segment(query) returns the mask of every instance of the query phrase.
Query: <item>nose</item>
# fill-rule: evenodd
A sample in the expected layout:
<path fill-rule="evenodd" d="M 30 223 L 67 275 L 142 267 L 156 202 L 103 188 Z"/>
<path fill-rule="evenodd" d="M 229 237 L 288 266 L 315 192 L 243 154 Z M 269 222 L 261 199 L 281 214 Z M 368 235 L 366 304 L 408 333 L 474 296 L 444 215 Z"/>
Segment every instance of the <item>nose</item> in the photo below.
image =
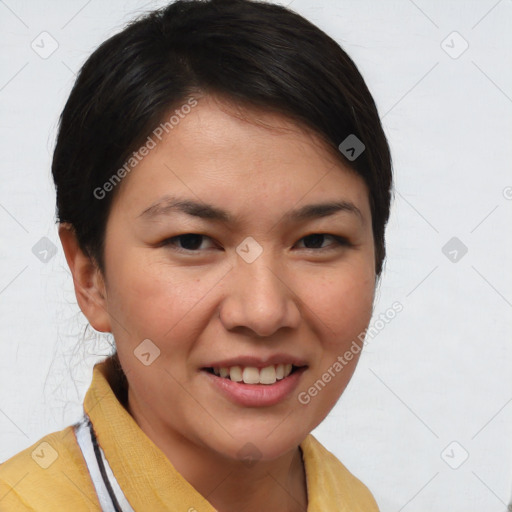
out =
<path fill-rule="evenodd" d="M 221 305 L 219 315 L 222 323 L 227 330 L 249 330 L 261 337 L 269 337 L 283 327 L 295 328 L 299 325 L 300 317 L 299 300 L 284 272 L 282 266 L 261 256 L 255 261 L 249 264 L 239 257 L 230 274 L 227 292 Z"/>

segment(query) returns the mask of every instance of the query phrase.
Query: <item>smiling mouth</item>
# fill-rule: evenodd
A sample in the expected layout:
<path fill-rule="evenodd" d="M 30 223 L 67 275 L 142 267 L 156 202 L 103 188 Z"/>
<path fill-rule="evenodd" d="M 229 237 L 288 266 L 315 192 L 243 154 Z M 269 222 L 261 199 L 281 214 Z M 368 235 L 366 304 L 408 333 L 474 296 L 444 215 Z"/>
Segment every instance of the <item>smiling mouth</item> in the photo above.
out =
<path fill-rule="evenodd" d="M 292 374 L 301 369 L 306 366 L 299 367 L 289 363 L 287 364 L 279 364 L 267 366 L 263 368 L 237 366 L 216 368 L 212 367 L 203 368 L 203 370 L 218 377 L 227 379 L 236 382 L 246 384 L 254 384 L 271 385 L 290 376 Z"/>

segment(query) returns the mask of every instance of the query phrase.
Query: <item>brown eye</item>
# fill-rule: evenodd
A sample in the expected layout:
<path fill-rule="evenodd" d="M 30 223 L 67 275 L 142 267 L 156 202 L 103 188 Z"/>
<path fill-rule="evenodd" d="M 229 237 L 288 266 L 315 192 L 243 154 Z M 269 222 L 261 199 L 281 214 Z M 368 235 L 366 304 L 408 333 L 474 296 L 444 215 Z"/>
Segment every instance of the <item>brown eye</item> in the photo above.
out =
<path fill-rule="evenodd" d="M 175 250 L 185 252 L 200 252 L 202 243 L 206 240 L 212 240 L 205 235 L 193 233 L 188 233 L 186 234 L 180 235 L 166 239 L 159 245 L 164 246 L 170 246 Z"/>
<path fill-rule="evenodd" d="M 337 247 L 344 246 L 351 246 L 347 239 L 339 236 L 322 233 L 315 233 L 302 238 L 301 241 L 304 241 L 305 249 L 312 249 L 329 250 Z M 335 241 L 327 246 L 321 247 L 327 238 Z"/>

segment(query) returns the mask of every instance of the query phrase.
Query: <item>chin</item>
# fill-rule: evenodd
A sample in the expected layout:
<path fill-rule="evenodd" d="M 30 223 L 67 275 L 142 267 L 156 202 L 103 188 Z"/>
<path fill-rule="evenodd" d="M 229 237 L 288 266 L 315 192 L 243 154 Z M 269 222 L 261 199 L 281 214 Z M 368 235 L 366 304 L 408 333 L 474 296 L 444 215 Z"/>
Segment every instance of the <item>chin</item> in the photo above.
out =
<path fill-rule="evenodd" d="M 309 432 L 298 435 L 298 428 L 283 428 L 282 430 L 278 427 L 272 432 L 268 427 L 257 435 L 253 433 L 253 427 L 238 432 L 234 431 L 229 431 L 234 437 L 228 436 L 213 449 L 229 459 L 234 460 L 246 461 L 249 466 L 251 461 L 272 461 L 277 459 L 296 449 Z M 211 437 L 208 444 L 211 444 Z"/>

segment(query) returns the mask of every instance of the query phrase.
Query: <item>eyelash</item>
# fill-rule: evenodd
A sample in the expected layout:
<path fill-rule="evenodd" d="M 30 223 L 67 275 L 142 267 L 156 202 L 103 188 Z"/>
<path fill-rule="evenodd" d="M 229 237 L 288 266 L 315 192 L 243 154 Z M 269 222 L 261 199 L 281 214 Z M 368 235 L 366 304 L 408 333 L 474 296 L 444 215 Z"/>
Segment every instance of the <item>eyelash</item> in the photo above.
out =
<path fill-rule="evenodd" d="M 323 248 L 304 248 L 305 250 L 318 252 L 321 251 L 330 251 L 340 247 L 351 247 L 354 245 L 349 240 L 343 237 L 326 233 L 312 233 L 298 240 L 301 241 L 312 236 L 321 236 L 328 237 L 334 240 L 335 243 Z M 172 247 L 172 250 L 179 252 L 188 254 L 195 253 L 199 253 L 200 249 L 195 250 L 182 248 L 176 245 L 179 240 L 183 237 L 190 235 L 211 239 L 211 238 L 206 235 L 195 233 L 188 233 L 169 238 L 161 242 L 158 246 Z"/>

